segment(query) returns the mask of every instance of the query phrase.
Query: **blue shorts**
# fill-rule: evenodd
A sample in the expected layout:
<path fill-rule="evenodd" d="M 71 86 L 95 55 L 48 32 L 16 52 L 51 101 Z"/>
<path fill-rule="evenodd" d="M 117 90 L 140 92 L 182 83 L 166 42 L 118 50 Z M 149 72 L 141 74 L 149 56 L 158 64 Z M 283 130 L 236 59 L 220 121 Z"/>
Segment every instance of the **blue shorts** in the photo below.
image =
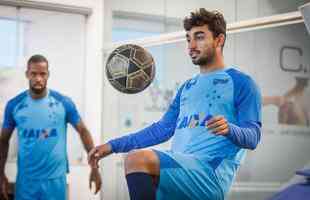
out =
<path fill-rule="evenodd" d="M 15 199 L 16 200 L 66 200 L 66 176 L 61 176 L 63 177 L 58 178 L 42 180 L 31 180 L 24 178 L 17 178 L 16 184 Z"/>
<path fill-rule="evenodd" d="M 160 174 L 159 183 L 157 191 L 157 200 L 167 200 L 165 199 L 174 200 L 224 200 L 226 191 L 225 187 L 229 184 L 229 188 L 233 179 L 235 171 L 232 171 L 227 168 L 227 164 L 219 165 L 216 170 L 212 165 L 207 162 L 204 162 L 198 159 L 194 156 L 190 154 L 185 154 L 167 151 L 160 151 L 154 150 L 160 161 Z M 226 178 L 222 179 L 219 175 L 217 170 L 224 170 Z M 238 169 L 236 165 L 231 165 L 234 169 Z"/>

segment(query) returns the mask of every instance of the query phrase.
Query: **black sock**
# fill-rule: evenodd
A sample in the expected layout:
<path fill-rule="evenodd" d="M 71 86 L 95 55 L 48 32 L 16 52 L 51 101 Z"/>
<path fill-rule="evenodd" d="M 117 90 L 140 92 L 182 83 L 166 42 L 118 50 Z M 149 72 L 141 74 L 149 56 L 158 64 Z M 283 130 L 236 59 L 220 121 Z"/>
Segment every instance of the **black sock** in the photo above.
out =
<path fill-rule="evenodd" d="M 142 172 L 134 172 L 136 173 L 131 173 L 127 175 L 126 176 L 127 183 L 130 197 L 131 200 L 155 200 L 156 198 L 156 187 L 154 187 L 153 183 L 152 176 L 146 173 Z"/>

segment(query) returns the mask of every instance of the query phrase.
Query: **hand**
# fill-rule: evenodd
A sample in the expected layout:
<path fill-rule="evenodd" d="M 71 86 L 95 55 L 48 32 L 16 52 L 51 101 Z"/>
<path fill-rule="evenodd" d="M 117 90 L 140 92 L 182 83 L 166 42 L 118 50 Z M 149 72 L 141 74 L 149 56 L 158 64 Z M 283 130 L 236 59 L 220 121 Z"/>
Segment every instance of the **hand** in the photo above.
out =
<path fill-rule="evenodd" d="M 283 106 L 285 104 L 290 102 L 289 98 L 284 96 L 276 96 L 274 97 L 275 99 L 275 104 L 279 107 Z"/>
<path fill-rule="evenodd" d="M 91 171 L 89 179 L 89 187 L 91 191 L 92 187 L 92 183 L 94 182 L 96 187 L 95 194 L 96 194 L 100 191 L 102 183 L 101 177 L 98 169 L 96 168 L 92 168 Z"/>
<path fill-rule="evenodd" d="M 0 199 L 9 200 L 8 194 L 9 188 L 9 182 L 6 176 L 4 175 L 2 176 L 0 176 L 0 189 L 1 187 L 0 195 Z"/>
<path fill-rule="evenodd" d="M 99 168 L 98 161 L 99 163 L 99 160 L 108 155 L 111 153 L 111 146 L 108 144 L 104 144 L 99 146 L 98 146 L 92 149 L 88 154 L 88 161 L 89 165 L 93 168 Z"/>
<path fill-rule="evenodd" d="M 207 127 L 210 131 L 216 135 L 227 135 L 229 132 L 229 125 L 225 117 L 221 116 L 216 116 L 207 121 Z"/>

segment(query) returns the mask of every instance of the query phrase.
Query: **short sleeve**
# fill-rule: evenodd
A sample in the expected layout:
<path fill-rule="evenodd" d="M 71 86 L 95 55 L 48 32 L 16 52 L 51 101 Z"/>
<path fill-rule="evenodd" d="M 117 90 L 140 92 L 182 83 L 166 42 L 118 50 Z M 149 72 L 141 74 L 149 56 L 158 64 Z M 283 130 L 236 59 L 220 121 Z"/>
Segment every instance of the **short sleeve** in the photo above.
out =
<path fill-rule="evenodd" d="M 5 108 L 5 110 L 4 115 L 2 128 L 7 129 L 14 129 L 16 125 L 16 123 L 13 116 L 14 104 L 10 102 L 8 102 Z"/>
<path fill-rule="evenodd" d="M 259 124 L 261 127 L 261 110 L 262 104 L 261 106 L 262 100 L 260 90 L 254 81 L 251 77 L 245 74 L 234 69 L 232 69 L 228 71 L 228 73 L 232 78 L 234 87 L 234 105 L 236 109 L 237 119 L 237 123 L 238 121 L 239 125 L 243 124 L 247 122 L 255 122 Z"/>
<path fill-rule="evenodd" d="M 243 81 L 241 82 L 240 86 L 235 86 L 241 88 L 234 90 L 236 91 L 235 98 L 235 104 L 237 111 L 237 118 L 238 122 L 242 123 L 245 122 L 258 122 L 261 126 L 261 94 L 259 89 L 253 80 L 249 77 L 245 77 Z"/>
<path fill-rule="evenodd" d="M 72 126 L 76 126 L 81 120 L 81 118 L 75 105 L 73 101 L 69 98 L 65 98 L 64 103 L 65 108 L 66 112 L 66 122 L 70 123 Z"/>

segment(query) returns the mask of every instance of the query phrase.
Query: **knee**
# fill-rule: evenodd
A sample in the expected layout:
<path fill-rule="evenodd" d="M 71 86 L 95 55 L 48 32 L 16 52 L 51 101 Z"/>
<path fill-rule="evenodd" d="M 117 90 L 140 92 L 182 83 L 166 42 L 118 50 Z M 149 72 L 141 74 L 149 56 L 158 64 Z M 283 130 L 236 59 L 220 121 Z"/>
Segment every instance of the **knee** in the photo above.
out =
<path fill-rule="evenodd" d="M 135 151 L 128 153 L 126 157 L 124 162 L 126 175 L 130 173 L 139 172 L 143 172 L 154 175 L 159 175 L 159 161 L 157 156 L 153 151 L 147 150 L 137 150 L 139 151 Z"/>
<path fill-rule="evenodd" d="M 125 173 L 128 174 L 130 172 L 134 171 L 138 171 L 144 168 L 145 168 L 146 161 L 144 152 L 142 151 L 144 150 L 139 150 L 137 151 L 133 151 L 128 153 L 125 158 L 124 162 L 125 168 Z"/>

